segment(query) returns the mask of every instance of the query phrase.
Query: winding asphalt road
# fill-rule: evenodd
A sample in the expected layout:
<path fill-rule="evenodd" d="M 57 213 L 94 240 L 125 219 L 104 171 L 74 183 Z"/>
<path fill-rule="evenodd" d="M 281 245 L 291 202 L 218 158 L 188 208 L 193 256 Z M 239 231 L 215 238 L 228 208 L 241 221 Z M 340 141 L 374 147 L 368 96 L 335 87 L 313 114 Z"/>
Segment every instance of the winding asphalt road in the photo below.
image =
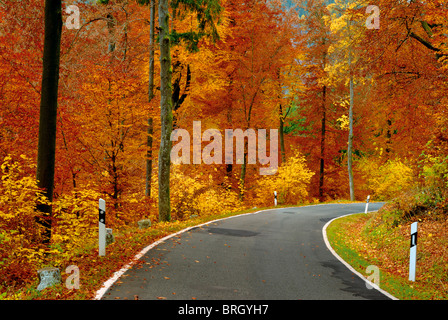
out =
<path fill-rule="evenodd" d="M 364 212 L 365 204 L 335 204 L 267 210 L 254 214 L 238 216 L 194 228 L 164 241 L 150 250 L 134 265 L 107 289 L 101 297 L 105 300 L 124 299 L 135 300 L 167 299 L 248 300 L 329 300 L 390 299 L 376 289 L 367 289 L 364 281 L 339 261 L 326 246 L 322 231 L 323 226 L 333 218 L 352 213 Z M 369 211 L 379 210 L 383 203 L 370 203 Z"/>

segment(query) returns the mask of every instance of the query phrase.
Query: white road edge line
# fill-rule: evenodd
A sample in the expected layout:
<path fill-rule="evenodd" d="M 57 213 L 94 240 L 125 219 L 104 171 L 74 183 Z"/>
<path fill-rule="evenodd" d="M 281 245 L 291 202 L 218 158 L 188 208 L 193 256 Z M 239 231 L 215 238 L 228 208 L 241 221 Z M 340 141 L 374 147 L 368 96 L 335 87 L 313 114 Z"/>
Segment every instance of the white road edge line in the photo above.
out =
<path fill-rule="evenodd" d="M 358 276 L 368 284 L 372 287 L 391 299 L 394 300 L 399 300 L 399 299 L 382 289 L 377 285 L 366 279 L 362 274 L 357 271 L 349 264 L 344 260 L 334 251 L 329 242 L 327 236 L 326 230 L 329 225 L 334 221 L 341 218 L 348 216 L 353 215 L 353 213 L 349 214 L 338 217 L 335 218 L 326 223 L 322 230 L 324 240 L 327 247 L 334 256 L 352 272 Z"/>

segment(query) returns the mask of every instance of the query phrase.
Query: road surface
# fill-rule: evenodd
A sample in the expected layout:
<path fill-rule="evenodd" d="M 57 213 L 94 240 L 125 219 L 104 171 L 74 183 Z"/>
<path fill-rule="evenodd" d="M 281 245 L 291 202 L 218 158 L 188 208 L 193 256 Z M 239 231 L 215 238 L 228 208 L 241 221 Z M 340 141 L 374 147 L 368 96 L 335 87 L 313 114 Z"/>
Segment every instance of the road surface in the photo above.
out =
<path fill-rule="evenodd" d="M 331 300 L 390 299 L 379 291 L 367 288 L 364 281 L 339 261 L 326 246 L 322 231 L 323 226 L 333 218 L 352 213 L 364 212 L 365 204 L 335 204 L 267 210 L 258 213 L 234 217 L 194 228 L 164 241 L 147 252 L 138 263 L 124 273 L 101 297 L 105 300 L 124 299 L 135 300 L 169 299 L 238 300 Z M 379 210 L 383 203 L 370 203 L 369 211 Z"/>

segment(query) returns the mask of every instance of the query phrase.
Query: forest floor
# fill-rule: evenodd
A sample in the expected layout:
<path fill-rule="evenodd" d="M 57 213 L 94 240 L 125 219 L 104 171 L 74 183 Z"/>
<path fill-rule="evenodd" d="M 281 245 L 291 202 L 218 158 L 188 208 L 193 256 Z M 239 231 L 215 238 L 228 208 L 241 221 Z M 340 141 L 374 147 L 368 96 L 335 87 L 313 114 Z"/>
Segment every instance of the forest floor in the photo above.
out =
<path fill-rule="evenodd" d="M 391 218 L 390 212 L 381 210 L 376 212 L 346 216 L 333 221 L 327 228 L 327 234 L 329 242 L 338 255 L 360 273 L 367 276 L 367 266 L 376 266 L 379 270 L 379 283 L 375 283 L 381 288 L 400 300 L 448 300 L 448 219 L 435 219 L 430 217 L 431 213 L 404 221 L 397 222 Z M 418 221 L 417 263 L 415 281 L 409 281 L 410 224 Z"/>

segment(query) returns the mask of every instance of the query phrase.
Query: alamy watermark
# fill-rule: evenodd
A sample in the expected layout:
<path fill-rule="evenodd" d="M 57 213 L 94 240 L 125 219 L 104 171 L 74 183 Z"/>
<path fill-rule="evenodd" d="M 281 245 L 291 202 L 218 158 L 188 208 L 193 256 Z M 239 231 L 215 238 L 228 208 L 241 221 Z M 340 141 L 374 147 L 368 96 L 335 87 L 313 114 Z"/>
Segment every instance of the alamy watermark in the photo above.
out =
<path fill-rule="evenodd" d="M 193 141 L 192 164 L 223 164 L 223 160 L 225 164 L 234 164 L 234 141 L 236 146 L 235 164 L 243 164 L 245 161 L 245 144 L 247 147 L 247 164 L 256 164 L 258 158 L 259 164 L 269 167 L 260 167 L 260 175 L 272 175 L 276 173 L 278 169 L 278 129 L 270 129 L 269 138 L 270 148 L 268 157 L 266 148 L 267 142 L 267 129 L 248 129 L 244 131 L 241 129 L 226 129 L 224 132 L 224 139 L 219 129 L 207 129 L 202 134 L 201 125 L 201 121 L 193 121 Z M 175 164 L 191 164 L 191 140 L 190 133 L 185 129 L 175 129 L 171 135 L 171 141 L 178 141 L 180 137 L 182 140 L 173 146 L 171 152 L 171 161 Z M 202 142 L 211 142 L 202 149 Z M 224 148 L 225 155 L 223 159 L 223 150 Z M 247 143 L 244 141 L 247 137 Z"/>
<path fill-rule="evenodd" d="M 65 284 L 67 289 L 79 289 L 80 287 L 80 274 L 78 266 L 74 265 L 71 265 L 67 267 L 65 271 L 66 274 L 70 274 L 71 275 L 67 277 Z"/>
<path fill-rule="evenodd" d="M 67 5 L 65 12 L 69 15 L 66 20 L 65 26 L 69 29 L 80 29 L 80 12 L 78 6 L 74 5 L 69 5 L 68 7 Z"/>
<path fill-rule="evenodd" d="M 374 5 L 368 5 L 366 9 L 366 13 L 368 14 L 372 13 L 366 20 L 366 25 L 367 29 L 379 29 L 380 27 L 380 10 L 378 6 Z"/>
<path fill-rule="evenodd" d="M 366 285 L 367 289 L 372 289 L 374 288 L 370 283 L 373 283 L 375 286 L 380 287 L 380 271 L 378 267 L 374 265 L 369 265 L 366 269 L 366 270 L 367 275 L 368 273 L 367 280 L 371 282 L 366 282 Z"/>

